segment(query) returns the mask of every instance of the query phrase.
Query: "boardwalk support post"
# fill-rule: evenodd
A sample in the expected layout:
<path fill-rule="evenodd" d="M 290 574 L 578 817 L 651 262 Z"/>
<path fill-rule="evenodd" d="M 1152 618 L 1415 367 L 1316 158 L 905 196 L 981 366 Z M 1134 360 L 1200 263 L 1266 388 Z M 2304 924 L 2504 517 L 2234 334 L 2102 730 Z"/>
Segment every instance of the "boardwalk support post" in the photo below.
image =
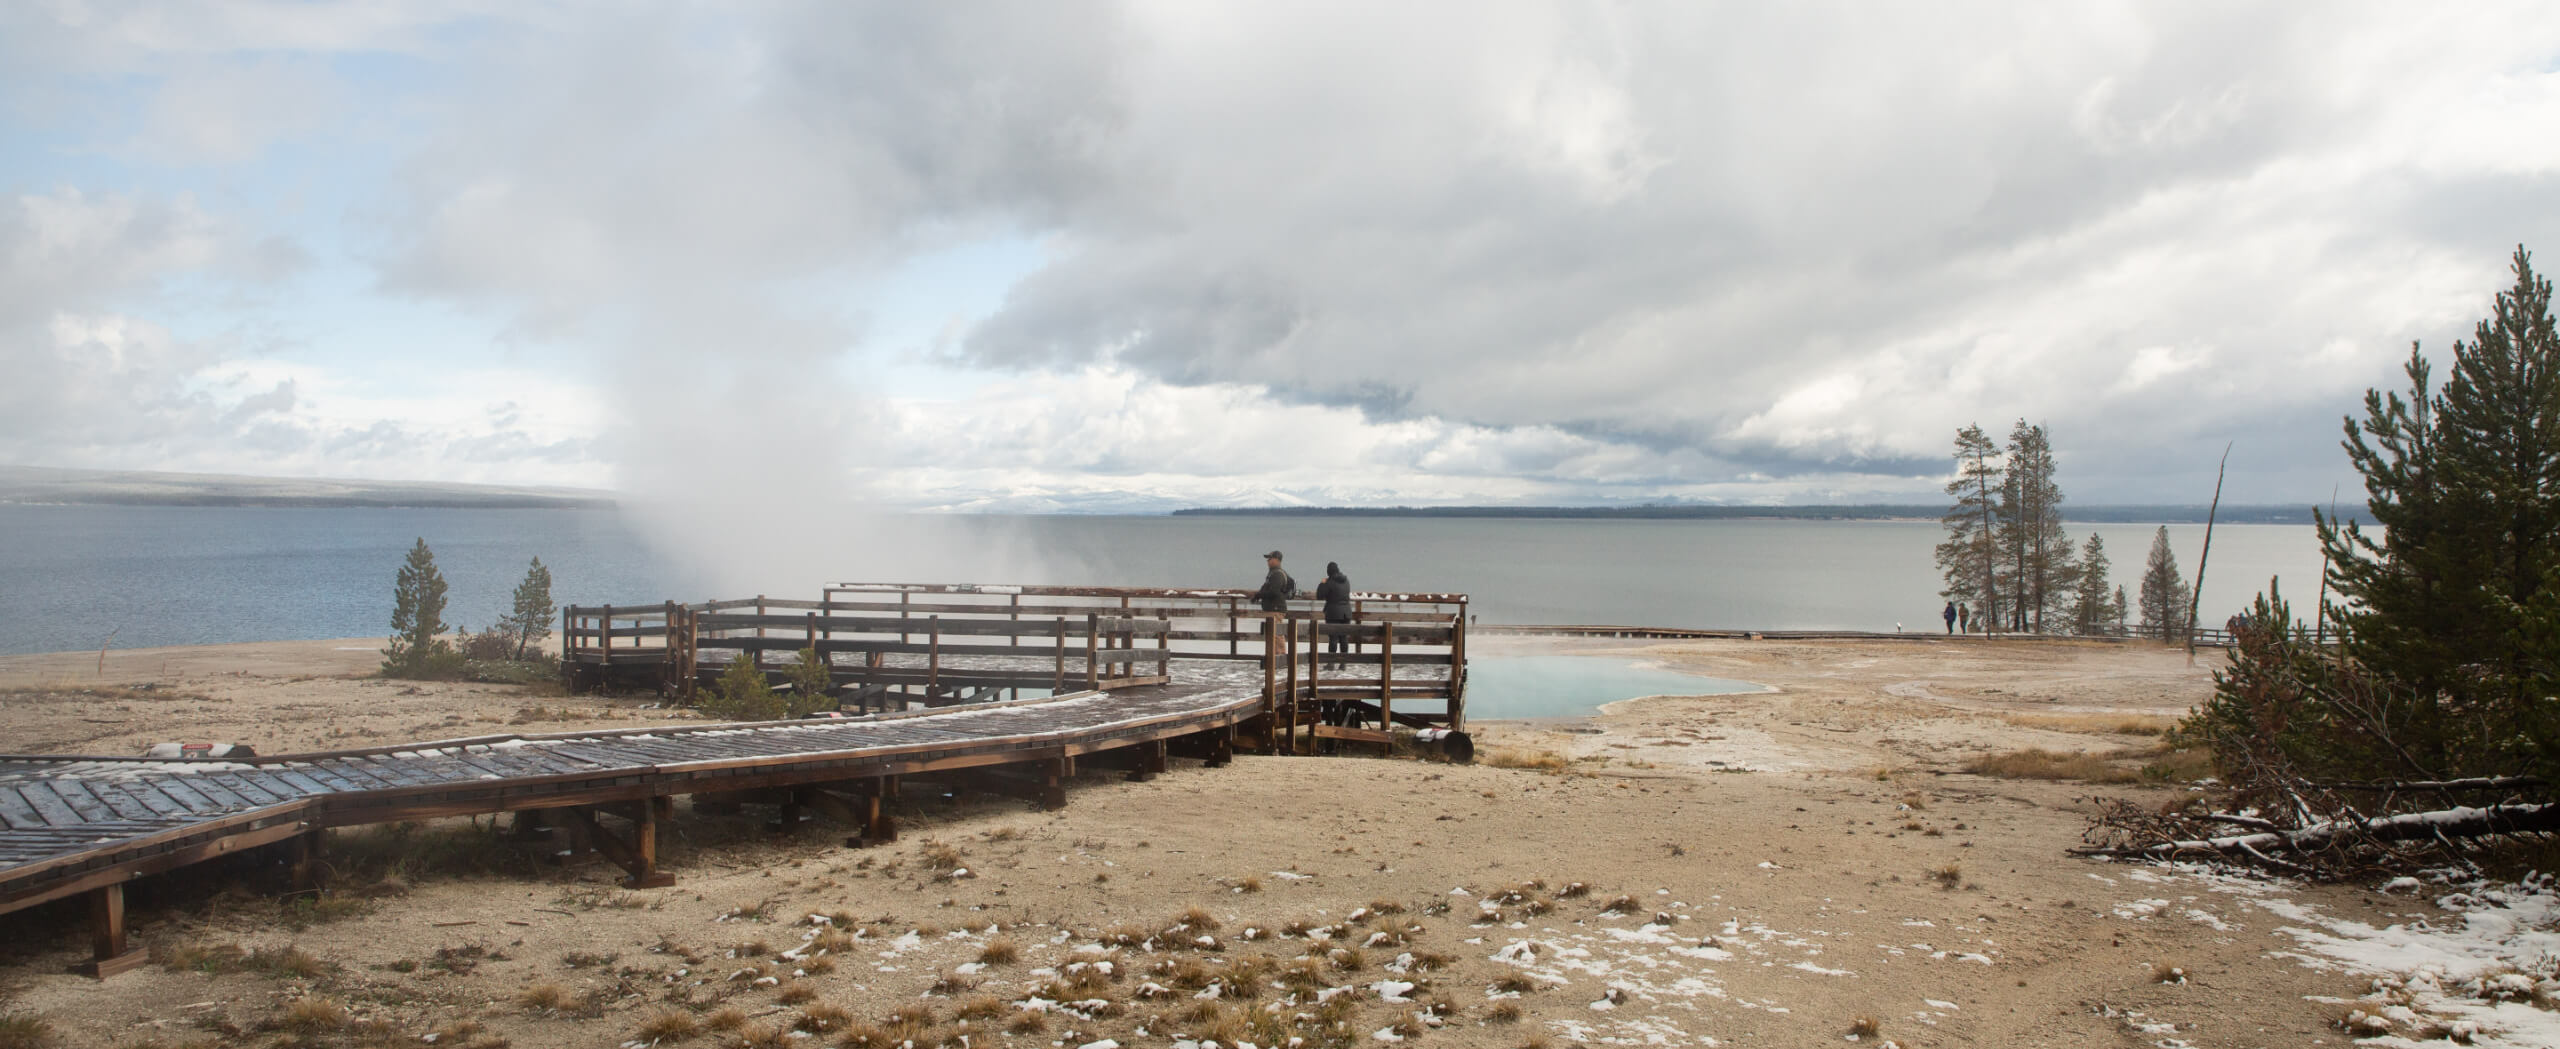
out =
<path fill-rule="evenodd" d="M 147 960 L 148 951 L 128 948 L 124 886 L 117 881 L 90 891 L 92 928 L 93 961 L 80 970 L 93 978 L 104 979 L 140 966 Z"/>
<path fill-rule="evenodd" d="M 597 807 L 582 806 L 566 809 L 577 831 L 599 852 L 629 874 L 620 884 L 631 889 L 666 887 L 675 883 L 672 875 L 656 869 L 656 824 L 663 808 L 672 800 L 662 796 L 650 798 L 615 813 L 627 818 L 631 824 L 630 838 L 626 840 L 607 829 L 596 819 Z"/>

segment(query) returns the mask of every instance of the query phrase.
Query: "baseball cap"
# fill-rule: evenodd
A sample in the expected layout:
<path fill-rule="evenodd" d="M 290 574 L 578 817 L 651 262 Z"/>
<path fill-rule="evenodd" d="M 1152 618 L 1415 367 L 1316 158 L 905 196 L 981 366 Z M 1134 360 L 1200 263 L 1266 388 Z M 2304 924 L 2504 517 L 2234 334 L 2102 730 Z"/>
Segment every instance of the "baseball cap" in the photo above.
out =
<path fill-rule="evenodd" d="M 1266 558 L 1276 560 L 1283 559 L 1282 553 L 1277 550 L 1273 550 L 1264 555 Z"/>

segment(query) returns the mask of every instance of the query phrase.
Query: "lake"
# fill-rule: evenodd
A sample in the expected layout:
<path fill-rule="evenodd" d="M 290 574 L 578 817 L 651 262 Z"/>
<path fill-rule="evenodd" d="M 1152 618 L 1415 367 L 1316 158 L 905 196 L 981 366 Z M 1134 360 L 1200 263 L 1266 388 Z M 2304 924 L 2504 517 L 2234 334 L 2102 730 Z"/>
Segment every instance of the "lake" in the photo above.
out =
<path fill-rule="evenodd" d="M 810 597 L 829 582 L 1014 582 L 1257 587 L 1265 550 L 1281 548 L 1301 587 L 1313 589 L 1327 560 L 1340 561 L 1358 589 L 1467 592 L 1481 623 L 1589 623 L 1761 629 L 1940 630 L 1935 523 L 1891 521 L 1684 521 L 1166 516 L 957 516 L 860 519 L 778 512 L 722 527 L 717 522 L 617 510 L 302 509 L 0 505 L 0 653 L 94 649 L 113 636 L 116 647 L 387 635 L 392 582 L 412 541 L 425 537 L 451 587 L 446 620 L 482 628 L 502 613 L 531 556 L 551 567 L 558 603 L 644 603 L 764 594 Z M 2318 589 L 2320 558 L 2311 528 L 2291 525 L 2218 526 L 2201 616 L 2211 624 L 2242 608 L 2274 575 L 2304 608 Z M 2072 525 L 2073 536 L 2102 535 L 2118 582 L 2133 594 L 2154 525 Z M 2183 571 L 2192 579 L 2202 525 L 2169 526 Z"/>

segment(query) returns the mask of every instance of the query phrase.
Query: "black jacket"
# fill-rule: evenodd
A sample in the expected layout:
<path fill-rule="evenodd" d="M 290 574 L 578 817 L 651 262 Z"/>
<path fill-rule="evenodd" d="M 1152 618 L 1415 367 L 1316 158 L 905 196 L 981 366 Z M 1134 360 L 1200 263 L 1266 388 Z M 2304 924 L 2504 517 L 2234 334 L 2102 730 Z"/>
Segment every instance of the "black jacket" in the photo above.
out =
<path fill-rule="evenodd" d="M 1323 602 L 1324 617 L 1327 622 L 1342 623 L 1352 622 L 1351 588 L 1346 575 L 1332 575 L 1319 584 L 1316 590 L 1316 597 Z"/>

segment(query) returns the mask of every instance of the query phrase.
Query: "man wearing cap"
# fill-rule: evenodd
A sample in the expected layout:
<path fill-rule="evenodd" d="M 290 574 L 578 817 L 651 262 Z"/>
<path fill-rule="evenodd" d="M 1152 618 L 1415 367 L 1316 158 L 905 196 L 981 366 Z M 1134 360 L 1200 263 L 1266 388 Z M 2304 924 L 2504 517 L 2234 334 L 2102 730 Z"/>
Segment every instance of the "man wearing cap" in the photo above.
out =
<path fill-rule="evenodd" d="M 1296 592 L 1294 580 L 1282 567 L 1282 552 L 1275 550 L 1264 555 L 1268 569 L 1265 581 L 1255 595 L 1260 608 L 1268 612 L 1286 612 L 1286 603 Z"/>

